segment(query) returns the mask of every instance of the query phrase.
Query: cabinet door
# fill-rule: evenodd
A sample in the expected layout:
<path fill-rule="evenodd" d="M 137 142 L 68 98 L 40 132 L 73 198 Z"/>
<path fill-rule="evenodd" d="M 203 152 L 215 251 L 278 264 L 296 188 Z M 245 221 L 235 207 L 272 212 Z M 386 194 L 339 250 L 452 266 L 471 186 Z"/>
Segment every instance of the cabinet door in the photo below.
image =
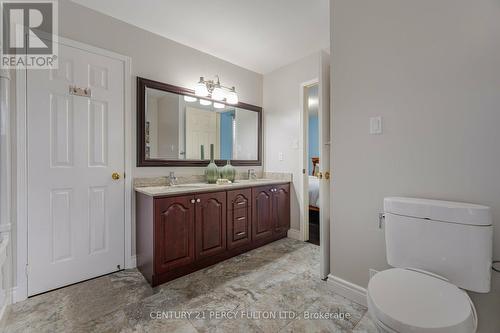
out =
<path fill-rule="evenodd" d="M 159 274 L 175 268 L 189 264 L 193 262 L 195 257 L 194 230 L 195 213 L 194 209 L 193 196 L 182 196 L 167 198 L 155 199 L 155 250 L 155 273 Z"/>
<path fill-rule="evenodd" d="M 290 227 L 290 203 L 289 184 L 283 185 L 278 185 L 274 187 L 273 194 L 273 213 L 274 235 L 286 233 Z"/>
<path fill-rule="evenodd" d="M 228 248 L 230 249 L 249 244 L 251 240 L 251 189 L 244 189 L 242 190 L 228 191 L 227 198 L 228 206 L 227 217 L 228 221 L 227 230 L 227 240 Z"/>
<path fill-rule="evenodd" d="M 272 194 L 270 186 L 266 186 L 262 187 L 256 187 L 252 189 L 252 240 L 255 241 L 262 239 L 266 239 L 272 237 L 273 233 L 272 200 Z"/>
<path fill-rule="evenodd" d="M 209 193 L 196 195 L 196 257 L 199 259 L 214 255 L 226 251 L 226 192 L 216 192 L 214 193 Z"/>

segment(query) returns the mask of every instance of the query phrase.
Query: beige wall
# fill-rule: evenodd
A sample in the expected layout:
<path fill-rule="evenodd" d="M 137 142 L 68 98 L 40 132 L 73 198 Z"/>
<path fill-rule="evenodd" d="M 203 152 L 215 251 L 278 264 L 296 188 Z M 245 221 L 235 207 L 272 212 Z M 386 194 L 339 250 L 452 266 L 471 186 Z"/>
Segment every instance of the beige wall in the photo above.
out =
<path fill-rule="evenodd" d="M 300 144 L 302 132 L 301 122 L 302 108 L 300 101 L 300 88 L 303 83 L 319 78 L 319 52 L 272 72 L 264 75 L 264 143 L 264 170 L 271 172 L 288 172 L 293 174 L 293 184 L 291 200 L 291 229 L 300 230 L 300 208 L 299 204 L 302 200 L 302 194 L 297 190 L 301 188 L 302 174 L 302 154 Z M 283 161 L 279 160 L 279 152 L 283 152 Z"/>
<path fill-rule="evenodd" d="M 491 206 L 495 225 L 494 258 L 500 259 L 500 126 L 500 2 L 496 0 L 377 0 L 332 0 L 333 109 L 334 115 L 333 144 L 333 210 L 331 234 L 331 267 L 334 275 L 363 287 L 367 286 L 369 268 L 380 270 L 386 269 L 384 231 L 377 228 L 378 213 L 382 211 L 382 201 L 385 196 L 410 196 L 472 202 Z M 500 332 L 500 274 L 493 273 L 493 291 L 485 295 L 471 295 L 479 311 L 480 332 Z M 383 116 L 384 135 L 372 136 L 368 134 L 369 116 Z"/>

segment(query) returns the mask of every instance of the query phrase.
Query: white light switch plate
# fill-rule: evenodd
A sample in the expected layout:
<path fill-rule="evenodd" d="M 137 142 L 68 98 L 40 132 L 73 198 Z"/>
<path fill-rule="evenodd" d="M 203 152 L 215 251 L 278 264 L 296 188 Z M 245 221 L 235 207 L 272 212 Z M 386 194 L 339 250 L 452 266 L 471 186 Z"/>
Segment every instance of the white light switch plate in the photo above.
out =
<path fill-rule="evenodd" d="M 382 134 L 382 117 L 378 116 L 379 117 L 370 117 L 370 133 L 371 135 Z"/>

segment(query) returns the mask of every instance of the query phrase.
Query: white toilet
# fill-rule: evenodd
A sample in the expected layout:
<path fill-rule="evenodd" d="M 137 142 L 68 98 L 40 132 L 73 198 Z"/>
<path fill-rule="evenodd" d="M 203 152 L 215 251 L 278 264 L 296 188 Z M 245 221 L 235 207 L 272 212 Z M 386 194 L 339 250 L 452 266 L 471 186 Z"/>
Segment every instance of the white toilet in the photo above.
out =
<path fill-rule="evenodd" d="M 369 312 L 380 332 L 417 333 L 471 333 L 477 330 L 477 315 L 472 301 L 463 289 L 481 293 L 486 293 L 490 291 L 493 234 L 491 213 L 489 207 L 471 204 L 412 198 L 393 197 L 384 199 L 386 250 L 388 264 L 395 267 L 375 274 L 370 280 L 367 290 L 367 299 Z"/>

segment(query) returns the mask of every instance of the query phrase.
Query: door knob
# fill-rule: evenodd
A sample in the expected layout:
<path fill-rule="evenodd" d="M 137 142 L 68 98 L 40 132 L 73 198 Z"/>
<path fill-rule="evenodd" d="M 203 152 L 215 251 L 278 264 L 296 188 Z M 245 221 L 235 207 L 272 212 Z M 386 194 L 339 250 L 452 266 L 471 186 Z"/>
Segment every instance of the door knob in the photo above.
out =
<path fill-rule="evenodd" d="M 199 203 L 201 202 L 201 199 L 197 198 L 199 199 L 196 199 L 196 202 Z"/>
<path fill-rule="evenodd" d="M 120 179 L 120 174 L 116 172 L 113 172 L 112 174 L 112 178 L 113 180 L 117 180 Z"/>
<path fill-rule="evenodd" d="M 320 171 L 317 176 L 320 180 L 321 179 L 323 178 L 323 175 Z"/>
<path fill-rule="evenodd" d="M 191 199 L 190 203 L 191 202 L 193 205 L 195 203 L 195 199 Z"/>
<path fill-rule="evenodd" d="M 325 172 L 324 176 L 326 180 L 329 180 L 330 178 L 330 172 L 326 171 L 328 172 Z"/>

